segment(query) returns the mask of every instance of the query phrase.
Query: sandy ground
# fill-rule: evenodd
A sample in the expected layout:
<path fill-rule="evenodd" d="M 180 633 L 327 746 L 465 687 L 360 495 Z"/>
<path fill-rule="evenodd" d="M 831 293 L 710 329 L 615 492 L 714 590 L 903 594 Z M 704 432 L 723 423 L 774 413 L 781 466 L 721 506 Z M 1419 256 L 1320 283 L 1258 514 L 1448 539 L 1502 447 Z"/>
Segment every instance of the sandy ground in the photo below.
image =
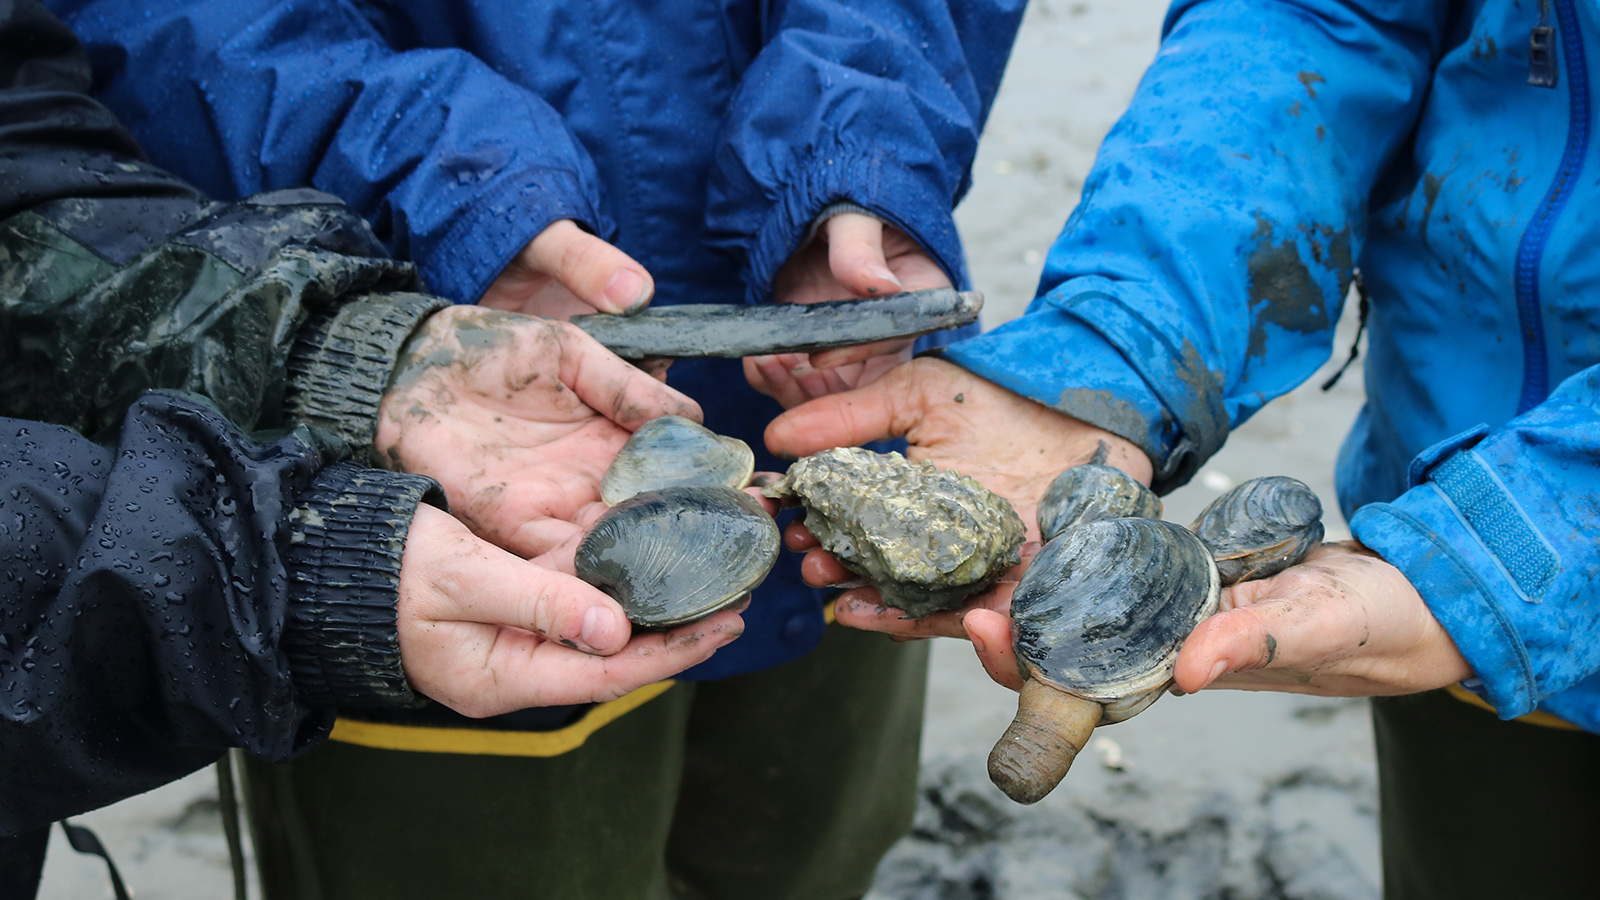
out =
<path fill-rule="evenodd" d="M 1182 898 L 1345 900 L 1378 896 L 1374 769 L 1366 705 L 1362 702 L 1227 692 L 1165 699 L 1140 717 L 1099 733 L 1064 785 L 1037 807 L 1015 807 L 987 782 L 982 760 L 1015 711 L 1014 695 L 990 683 L 965 644 L 942 641 L 936 648 L 924 740 L 923 791 L 914 832 L 886 859 L 870 900 L 1014 900 Z M 1127 102 L 1153 53 L 1165 3 L 1159 0 L 1034 0 L 976 165 L 974 190 L 958 214 L 978 286 L 988 296 L 987 322 L 992 325 L 1021 313 L 1035 286 L 1044 253 L 1077 197 L 1099 142 Z M 227 896 L 231 890 L 210 770 L 159 790 L 83 817 L 109 846 L 134 891 L 145 900 L 195 900 Z M 1352 371 L 1330 394 L 1308 387 L 1280 400 L 1239 430 L 1193 483 L 1167 498 L 1167 518 L 1186 523 L 1211 499 L 1237 481 L 1263 474 L 1291 474 L 1311 484 L 1325 499 L 1330 540 L 1348 536 L 1333 501 L 1332 474 L 1335 450 L 1361 401 L 1360 371 Z M 56 835 L 41 894 L 48 900 L 109 897 L 103 864 L 72 853 Z M 1337 347 L 1342 360 L 1354 327 L 1346 320 Z"/>

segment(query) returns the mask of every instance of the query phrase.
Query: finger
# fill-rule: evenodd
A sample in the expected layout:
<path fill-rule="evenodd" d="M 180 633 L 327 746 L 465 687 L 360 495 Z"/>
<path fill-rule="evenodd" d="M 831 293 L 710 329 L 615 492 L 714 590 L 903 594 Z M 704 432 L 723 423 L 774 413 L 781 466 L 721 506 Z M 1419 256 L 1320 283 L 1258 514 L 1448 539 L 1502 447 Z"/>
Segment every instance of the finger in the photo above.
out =
<path fill-rule="evenodd" d="M 896 339 L 814 352 L 810 357 L 810 365 L 818 369 L 831 369 L 865 361 L 881 356 L 893 356 L 903 354 L 909 359 L 910 351 L 914 344 L 914 339 Z"/>
<path fill-rule="evenodd" d="M 856 576 L 850 572 L 832 555 L 817 547 L 807 552 L 801 562 L 801 573 L 805 584 L 814 587 L 825 587 L 855 580 Z"/>
<path fill-rule="evenodd" d="M 852 296 L 865 297 L 902 291 L 901 281 L 889 268 L 883 249 L 883 223 L 874 217 L 857 213 L 841 213 L 828 219 L 823 228 L 828 244 L 829 266 L 834 277 Z"/>
<path fill-rule="evenodd" d="M 562 354 L 561 379 L 585 405 L 626 429 L 635 430 L 646 422 L 662 415 L 679 415 L 698 422 L 703 421 L 703 412 L 694 400 L 613 354 L 592 337 L 575 326 L 561 324 Z"/>
<path fill-rule="evenodd" d="M 737 612 L 729 610 L 698 623 L 668 632 L 641 634 L 614 656 L 596 657 L 540 641 L 533 635 L 500 638 L 488 664 L 497 690 L 496 709 L 479 715 L 531 707 L 610 701 L 647 685 L 662 681 L 710 658 L 714 652 L 742 635 L 744 624 Z"/>
<path fill-rule="evenodd" d="M 1261 600 L 1219 613 L 1201 623 L 1189 636 L 1179 654 L 1174 675 L 1180 688 L 1191 693 L 1207 687 L 1224 674 L 1274 669 L 1301 674 L 1309 682 L 1312 672 L 1336 673 L 1338 663 L 1366 644 L 1372 636 L 1358 617 L 1351 616 L 1352 608 L 1305 599 Z"/>
<path fill-rule="evenodd" d="M 573 543 L 582 536 L 584 529 L 574 523 L 559 519 L 542 517 L 521 524 L 515 531 L 496 542 L 506 550 L 525 559 L 532 559 L 541 557 L 569 543 Z"/>
<path fill-rule="evenodd" d="M 908 618 L 903 611 L 884 605 L 875 589 L 861 588 L 845 592 L 835 601 L 836 620 L 841 624 L 858 629 L 911 637 L 956 637 L 963 638 L 967 635 L 961 626 L 961 611 L 938 612 L 921 618 Z"/>
<path fill-rule="evenodd" d="M 796 552 L 804 552 L 820 546 L 820 541 L 806 528 L 803 517 L 795 520 L 784 530 L 784 544 L 790 550 Z"/>
<path fill-rule="evenodd" d="M 1021 690 L 1023 680 L 1017 662 L 1013 645 L 1010 620 L 1007 616 L 989 609 L 974 609 L 967 612 L 961 620 L 964 629 L 986 671 L 995 682 L 1013 690 Z"/>
<path fill-rule="evenodd" d="M 755 390 L 772 398 L 787 409 L 804 403 L 808 397 L 793 375 L 793 365 L 786 361 L 789 355 L 746 357 L 743 363 L 747 380 Z M 798 359 L 805 360 L 803 353 Z"/>
<path fill-rule="evenodd" d="M 653 294 L 653 280 L 647 270 L 624 252 L 602 239 L 584 231 L 573 220 L 560 220 L 547 227 L 523 250 L 522 261 L 535 272 L 553 277 L 575 296 L 601 312 L 625 314 L 637 313 L 647 305 Z"/>
<path fill-rule="evenodd" d="M 777 455 L 796 459 L 828 448 L 860 445 L 872 441 L 904 436 L 920 415 L 913 389 L 914 370 L 919 360 L 897 367 L 865 387 L 817 398 L 787 411 L 770 423 L 764 435 L 768 448 Z"/>

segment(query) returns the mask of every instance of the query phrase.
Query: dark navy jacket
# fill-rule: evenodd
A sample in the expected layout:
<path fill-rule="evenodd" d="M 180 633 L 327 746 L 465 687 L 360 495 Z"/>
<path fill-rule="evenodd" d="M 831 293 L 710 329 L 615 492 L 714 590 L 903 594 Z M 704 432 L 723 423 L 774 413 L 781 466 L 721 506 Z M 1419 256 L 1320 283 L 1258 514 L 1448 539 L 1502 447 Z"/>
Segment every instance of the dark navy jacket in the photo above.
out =
<path fill-rule="evenodd" d="M 1078 206 L 1048 256 L 1040 293 L 1025 317 L 950 350 L 949 358 L 1000 384 L 1135 440 L 1156 460 L 1158 486 L 1180 485 L 1255 409 L 1304 380 L 1329 356 L 1333 325 L 1357 263 L 1372 295 L 1366 405 L 1341 453 L 1337 487 L 1353 532 L 1407 574 L 1473 667 L 1490 702 L 1507 718 L 1540 708 L 1600 732 L 1600 333 L 1600 155 L 1592 64 L 1600 54 L 1600 10 L 1592 0 L 1437 2 L 1433 0 L 1217 0 L 1177 3 L 1168 16 L 1161 50 L 1128 111 L 1105 141 Z"/>
<path fill-rule="evenodd" d="M 851 200 L 913 234 L 959 285 L 968 280 L 950 210 L 967 187 L 969 165 L 1021 16 L 1023 0 L 843 0 L 517 3 L 362 0 L 55 0 L 51 3 L 89 48 L 105 100 L 156 161 L 222 199 L 307 184 L 341 197 L 365 215 L 397 256 L 415 261 L 433 292 L 471 303 L 520 247 L 555 219 L 574 218 L 616 243 L 654 273 L 657 304 L 767 300 L 774 274 L 799 244 L 818 212 L 834 201 Z M 799 580 L 797 555 L 786 554 L 746 614 L 747 632 L 690 676 L 713 677 L 770 666 L 803 653 L 821 637 L 823 596 Z M 746 385 L 737 361 L 677 363 L 669 381 L 703 403 L 707 426 L 755 446 L 758 468 L 784 468 L 761 447 L 762 429 L 780 409 Z"/>

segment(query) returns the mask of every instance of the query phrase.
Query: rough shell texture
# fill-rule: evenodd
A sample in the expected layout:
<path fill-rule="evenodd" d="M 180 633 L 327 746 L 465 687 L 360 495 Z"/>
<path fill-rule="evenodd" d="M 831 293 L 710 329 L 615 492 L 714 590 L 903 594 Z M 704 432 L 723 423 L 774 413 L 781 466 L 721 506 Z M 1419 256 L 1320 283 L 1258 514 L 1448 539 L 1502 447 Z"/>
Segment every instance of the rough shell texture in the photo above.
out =
<path fill-rule="evenodd" d="M 780 540 L 776 524 L 756 499 L 738 490 L 722 486 L 687 486 L 643 493 L 617 504 L 596 521 L 575 551 L 577 576 L 617 599 L 632 622 L 645 627 L 670 627 L 698 620 L 735 604 L 764 580 L 777 558 Z"/>
<path fill-rule="evenodd" d="M 1143 709 L 1170 681 L 1178 649 L 1194 627 L 1217 609 L 1220 580 L 1207 548 L 1191 532 L 1171 523 L 1139 518 L 1127 518 L 1087 523 L 1074 527 L 1050 543 L 1032 561 L 1013 595 L 1011 611 L 1017 655 L 1032 676 L 1078 696 L 1108 705 L 1105 721 L 1118 721 Z"/>
<path fill-rule="evenodd" d="M 784 478 L 765 489 L 770 497 L 797 496 L 807 510 L 806 527 L 845 567 L 869 580 L 888 604 L 916 617 L 959 606 L 963 599 L 992 585 L 1006 569 L 1017 563 L 1025 529 L 1010 503 L 965 476 L 924 463 L 912 463 L 897 453 L 880 454 L 857 448 L 842 448 L 822 452 L 794 463 Z"/>
<path fill-rule="evenodd" d="M 737 439 L 719 435 L 688 419 L 676 416 L 664 416 L 650 421 L 636 431 L 620 451 L 603 478 L 601 486 L 602 501 L 612 506 L 641 492 L 688 485 L 722 485 L 737 489 L 747 485 L 754 471 L 754 456 L 749 446 Z"/>
<path fill-rule="evenodd" d="M 1315 492 L 1298 480 L 1281 475 L 1247 481 L 1220 496 L 1201 513 L 1191 528 L 1213 552 L 1224 586 L 1245 580 L 1270 577 L 1297 563 L 1323 539 L 1322 506 Z"/>
<path fill-rule="evenodd" d="M 1160 519 L 1162 502 L 1146 487 L 1119 469 L 1099 464 L 1083 464 L 1066 469 L 1052 481 L 1038 507 L 1038 519 L 1042 540 L 1049 542 L 1067 528 L 1086 522 L 1113 518 L 1136 517 Z"/>

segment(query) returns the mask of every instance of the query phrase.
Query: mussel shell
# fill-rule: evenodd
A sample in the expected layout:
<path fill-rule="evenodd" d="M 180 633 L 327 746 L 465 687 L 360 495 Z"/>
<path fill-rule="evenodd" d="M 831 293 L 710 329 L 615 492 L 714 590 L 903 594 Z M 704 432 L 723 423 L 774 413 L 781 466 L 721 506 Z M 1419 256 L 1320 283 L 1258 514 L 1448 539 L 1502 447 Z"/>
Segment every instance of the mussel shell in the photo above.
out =
<path fill-rule="evenodd" d="M 1022 521 L 1008 501 L 966 476 L 925 463 L 912 462 L 895 452 L 880 454 L 860 448 L 833 448 L 795 462 L 783 478 L 764 489 L 769 497 L 797 497 L 806 508 L 806 526 L 825 549 L 850 571 L 863 576 L 878 590 L 884 602 L 914 617 L 959 607 L 965 598 L 991 587 L 1006 570 L 1020 561 L 1019 549 L 1025 535 Z"/>
<path fill-rule="evenodd" d="M 1178 649 L 1190 632 L 1217 609 L 1220 582 L 1209 551 L 1192 533 L 1173 523 L 1141 518 L 1125 518 L 1086 523 L 1070 529 L 1049 544 L 1033 559 L 1013 594 L 1011 612 L 1016 653 L 1031 675 L 1080 697 L 1114 706 L 1165 685 L 1171 678 Z"/>
<path fill-rule="evenodd" d="M 1224 586 L 1241 581 L 1270 577 L 1300 562 L 1323 539 L 1322 506 L 1315 492 L 1298 480 L 1283 476 L 1269 476 L 1244 482 L 1216 499 L 1196 519 L 1191 528 L 1213 552 Z"/>
<path fill-rule="evenodd" d="M 618 600 L 631 622 L 647 628 L 667 628 L 695 621 L 736 604 L 763 581 L 777 559 L 780 541 L 777 526 L 758 501 L 741 491 L 723 486 L 686 486 L 642 493 L 617 504 L 595 522 L 576 549 L 576 575 Z"/>
<path fill-rule="evenodd" d="M 1137 517 L 1160 519 L 1163 504 L 1152 491 L 1119 469 L 1113 467 L 1090 463 L 1067 468 L 1053 480 L 1040 503 L 1037 514 L 1042 540 L 1048 542 L 1069 527 L 1087 522 L 1114 518 Z"/>
<path fill-rule="evenodd" d="M 737 439 L 719 435 L 686 418 L 675 416 L 661 416 L 641 426 L 624 445 L 602 479 L 601 494 L 603 502 L 613 505 L 642 492 L 686 485 L 722 485 L 737 489 L 747 485 L 754 471 L 754 456 L 750 446 Z"/>

